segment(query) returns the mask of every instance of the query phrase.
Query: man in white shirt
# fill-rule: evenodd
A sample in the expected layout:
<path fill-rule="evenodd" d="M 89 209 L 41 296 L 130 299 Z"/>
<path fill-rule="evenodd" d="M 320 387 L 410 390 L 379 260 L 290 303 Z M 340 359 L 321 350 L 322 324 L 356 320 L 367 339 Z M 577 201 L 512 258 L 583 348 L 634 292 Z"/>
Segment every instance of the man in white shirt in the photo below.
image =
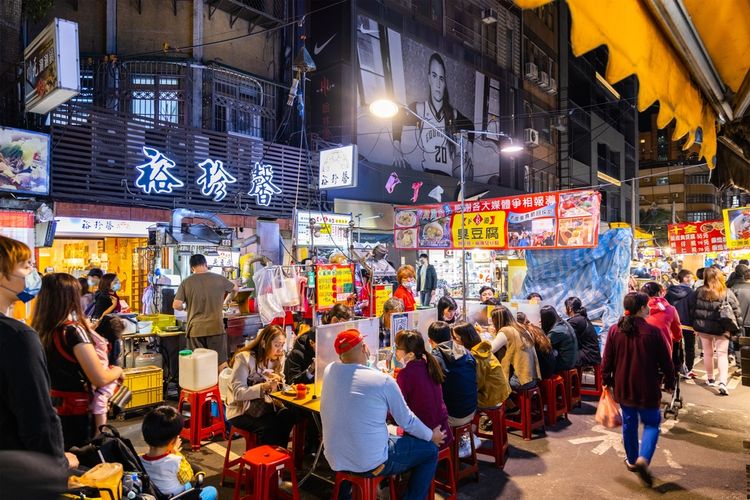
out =
<path fill-rule="evenodd" d="M 432 430 L 425 426 L 409 409 L 397 384 L 392 377 L 366 365 L 369 358 L 369 350 L 361 334 L 355 328 L 340 333 L 336 338 L 334 347 L 341 361 L 329 365 L 324 374 L 321 402 L 321 413 L 325 456 L 333 471 L 346 471 L 370 477 L 383 477 L 412 471 L 405 499 L 421 500 L 426 497 L 437 466 L 438 447 L 445 441 L 445 435 L 439 426 Z M 389 413 L 404 432 L 404 437 L 389 436 L 385 418 Z M 343 495 L 348 496 L 349 484 Z"/>

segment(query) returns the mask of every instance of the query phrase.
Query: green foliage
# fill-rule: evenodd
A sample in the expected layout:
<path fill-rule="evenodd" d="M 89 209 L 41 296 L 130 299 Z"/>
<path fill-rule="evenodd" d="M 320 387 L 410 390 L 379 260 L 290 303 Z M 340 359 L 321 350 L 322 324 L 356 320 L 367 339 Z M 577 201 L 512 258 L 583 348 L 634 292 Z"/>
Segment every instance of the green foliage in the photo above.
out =
<path fill-rule="evenodd" d="M 48 10 L 52 7 L 54 0 L 23 0 L 23 13 L 30 20 L 35 22 L 40 20 L 47 14 Z"/>

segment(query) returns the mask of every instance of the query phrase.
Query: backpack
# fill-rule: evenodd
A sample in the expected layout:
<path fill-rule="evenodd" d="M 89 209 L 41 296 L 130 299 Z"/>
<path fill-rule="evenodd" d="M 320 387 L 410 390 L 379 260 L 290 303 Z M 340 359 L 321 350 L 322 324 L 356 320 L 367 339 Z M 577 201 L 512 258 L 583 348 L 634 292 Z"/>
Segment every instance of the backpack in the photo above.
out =
<path fill-rule="evenodd" d="M 492 408 L 501 404 L 510 396 L 511 390 L 509 383 L 502 368 L 501 364 L 492 352 L 491 342 L 483 341 L 472 348 L 471 353 L 476 361 L 478 391 L 477 396 L 477 403 L 480 408 Z"/>
<path fill-rule="evenodd" d="M 719 307 L 719 313 L 720 323 L 723 328 L 727 331 L 732 332 L 736 332 L 740 329 L 739 324 L 735 315 L 732 307 L 728 300 L 728 297 L 725 297 L 721 303 Z"/>

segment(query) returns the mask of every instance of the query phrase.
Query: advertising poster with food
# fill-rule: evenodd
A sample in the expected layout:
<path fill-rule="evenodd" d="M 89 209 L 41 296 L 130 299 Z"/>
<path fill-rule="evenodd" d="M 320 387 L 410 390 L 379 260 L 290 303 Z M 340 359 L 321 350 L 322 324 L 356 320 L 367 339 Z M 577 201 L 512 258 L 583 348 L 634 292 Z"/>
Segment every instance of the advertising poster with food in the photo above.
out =
<path fill-rule="evenodd" d="M 719 220 L 714 221 L 696 222 L 673 224 L 668 225 L 668 238 L 670 246 L 674 253 L 682 255 L 725 251 L 727 249 L 724 222 Z"/>
<path fill-rule="evenodd" d="M 317 301 L 316 305 L 317 309 L 322 310 L 329 309 L 337 303 L 341 303 L 346 302 L 349 297 L 354 291 L 353 267 L 349 265 L 318 265 L 316 268 L 316 283 Z"/>
<path fill-rule="evenodd" d="M 5 191 L 17 193 L 45 195 L 49 194 L 49 174 L 50 140 L 49 135 L 17 129 L 0 127 L 0 191 Z"/>
<path fill-rule="evenodd" d="M 739 207 L 741 208 L 723 209 L 723 215 L 727 248 L 732 249 L 750 247 L 750 207 Z"/>
<path fill-rule="evenodd" d="M 593 248 L 598 243 L 600 195 L 597 191 L 569 191 L 558 193 L 538 193 L 469 202 L 465 202 L 465 212 L 461 218 L 461 202 L 405 207 L 396 207 L 394 235 L 396 247 L 404 249 L 459 249 L 463 246 L 470 248 L 513 249 L 576 248 Z"/>

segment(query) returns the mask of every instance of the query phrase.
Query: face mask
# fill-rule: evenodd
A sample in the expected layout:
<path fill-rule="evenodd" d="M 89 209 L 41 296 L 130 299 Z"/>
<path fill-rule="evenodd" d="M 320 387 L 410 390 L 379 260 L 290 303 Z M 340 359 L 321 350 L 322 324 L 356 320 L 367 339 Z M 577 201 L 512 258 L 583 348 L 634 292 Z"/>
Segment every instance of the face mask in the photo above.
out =
<path fill-rule="evenodd" d="M 118 282 L 114 282 L 112 286 L 112 290 L 115 292 L 119 291 L 121 288 L 121 284 L 118 280 Z"/>
<path fill-rule="evenodd" d="M 18 278 L 23 278 L 25 283 L 24 289 L 20 292 L 15 293 L 17 297 L 20 301 L 27 303 L 37 296 L 41 287 L 41 277 L 36 269 L 32 269 L 30 273 L 24 277 L 17 275 L 12 275 Z"/>
<path fill-rule="evenodd" d="M 89 279 L 87 281 L 89 287 L 92 287 L 96 286 L 95 280 Z"/>

